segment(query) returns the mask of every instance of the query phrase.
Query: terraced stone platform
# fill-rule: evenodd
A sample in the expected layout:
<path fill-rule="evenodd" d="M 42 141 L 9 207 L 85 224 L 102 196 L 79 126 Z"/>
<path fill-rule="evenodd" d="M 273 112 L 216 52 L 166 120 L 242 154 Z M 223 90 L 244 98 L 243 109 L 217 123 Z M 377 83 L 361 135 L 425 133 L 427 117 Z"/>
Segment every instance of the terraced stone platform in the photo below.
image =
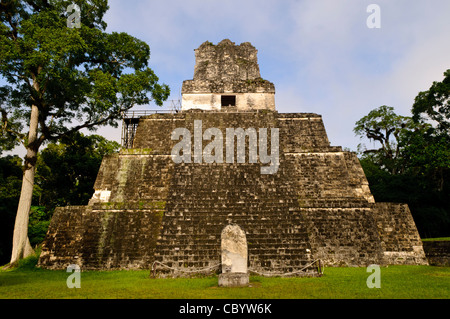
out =
<path fill-rule="evenodd" d="M 155 114 L 140 119 L 132 148 L 104 158 L 95 183 L 95 194 L 87 206 L 56 208 L 39 261 L 41 268 L 64 269 L 71 263 L 80 265 L 84 269 L 150 269 L 155 260 L 172 268 L 167 268 L 157 264 L 157 275 L 162 276 L 188 276 L 190 271 L 212 266 L 208 273 L 218 270 L 214 266 L 220 263 L 220 235 L 223 228 L 230 223 L 238 224 L 246 233 L 248 245 L 248 269 L 261 273 L 272 274 L 297 272 L 319 257 L 325 266 L 366 266 L 370 264 L 427 264 L 417 228 L 406 204 L 375 203 L 363 171 L 355 154 L 330 145 L 321 116 L 313 113 L 279 113 L 275 111 L 229 112 L 190 110 L 175 114 Z M 249 163 L 247 152 L 245 163 L 174 163 L 170 151 L 178 141 L 170 139 L 174 128 L 186 128 L 193 133 L 195 120 L 202 120 L 203 133 L 207 128 L 217 128 L 223 132 L 228 128 L 279 128 L 279 166 L 276 174 L 261 174 L 262 163 Z M 315 275 L 314 266 L 296 275 Z M 210 142 L 203 141 L 202 149 Z"/>

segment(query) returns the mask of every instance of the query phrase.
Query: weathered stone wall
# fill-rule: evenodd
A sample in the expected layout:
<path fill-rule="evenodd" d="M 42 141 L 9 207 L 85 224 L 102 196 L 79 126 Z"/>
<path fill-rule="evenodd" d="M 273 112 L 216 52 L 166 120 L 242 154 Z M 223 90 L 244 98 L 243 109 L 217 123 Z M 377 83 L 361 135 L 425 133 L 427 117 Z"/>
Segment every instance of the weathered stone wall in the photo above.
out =
<path fill-rule="evenodd" d="M 428 264 L 423 250 L 423 246 L 414 221 L 410 211 L 408 205 L 404 204 L 390 203 L 376 203 L 372 213 L 377 224 L 377 228 L 379 233 L 383 252 L 384 264 Z"/>
<path fill-rule="evenodd" d="M 373 198 L 368 187 L 368 183 L 364 175 L 359 172 L 353 159 L 354 154 L 346 152 L 333 152 L 301 153 L 285 155 L 285 159 L 291 162 L 292 171 L 291 175 L 294 180 L 300 207 L 352 207 L 356 206 L 361 207 L 367 206 L 368 203 L 374 202 Z"/>
<path fill-rule="evenodd" d="M 427 258 L 430 265 L 440 266 L 444 266 L 446 267 L 450 266 L 450 241 L 423 241 L 423 247 Z"/>
<path fill-rule="evenodd" d="M 205 80 L 183 80 L 182 93 L 183 95 L 188 94 L 194 94 L 217 93 L 227 95 L 227 94 L 254 93 L 268 93 L 275 94 L 275 87 L 273 83 L 266 80 L 251 80 L 243 81 L 237 80 L 230 82 L 217 82 Z"/>
<path fill-rule="evenodd" d="M 110 204 L 92 206 L 73 206 L 56 209 L 52 218 L 39 261 L 39 266 L 51 269 L 64 269 L 70 264 L 76 264 L 85 269 L 135 269 L 146 268 L 154 261 L 155 249 L 160 230 L 165 202 L 145 203 L 141 202 L 132 204 Z"/>
<path fill-rule="evenodd" d="M 244 110 L 265 109 L 275 110 L 275 100 L 274 96 L 275 90 L 274 84 L 261 78 L 259 68 L 257 61 L 257 49 L 247 42 L 237 45 L 227 39 L 215 45 L 207 41 L 194 51 L 196 60 L 193 79 L 184 81 L 182 87 L 182 110 L 194 109 L 217 110 L 226 109 L 228 106 L 222 106 L 221 101 L 221 95 L 234 95 L 236 98 L 236 105 L 231 109 L 240 111 Z"/>
<path fill-rule="evenodd" d="M 255 47 L 248 42 L 237 45 L 227 38 L 216 45 L 207 41 L 202 44 L 195 52 L 196 64 L 194 70 L 194 80 L 227 81 L 240 80 L 244 81 L 249 80 L 253 80 L 260 77 L 259 67 L 257 61 L 257 51 Z"/>
<path fill-rule="evenodd" d="M 417 229 L 407 205 L 394 203 L 373 203 L 366 207 L 344 208 L 308 208 L 302 209 L 307 217 L 309 225 L 309 238 L 315 259 L 320 257 L 328 266 L 357 266 L 375 264 L 384 265 L 407 264 L 428 264 Z"/>
<path fill-rule="evenodd" d="M 245 92 L 241 93 L 233 93 L 236 99 L 236 105 L 233 107 L 228 107 L 222 108 L 221 101 L 221 96 L 228 94 L 205 93 L 184 93 L 182 96 L 182 100 L 183 110 L 193 109 L 208 110 L 214 110 L 218 111 L 222 109 L 224 110 L 235 111 L 239 110 L 242 111 L 263 110 L 261 109 L 275 110 L 275 97 L 274 93 L 248 93 Z"/>
<path fill-rule="evenodd" d="M 192 110 L 174 114 L 156 114 L 141 118 L 134 139 L 133 148 L 146 150 L 148 154 L 170 155 L 173 147 L 179 140 L 171 140 L 171 133 L 176 128 L 187 128 L 191 133 L 191 139 L 193 144 L 194 120 L 202 120 L 203 131 L 208 128 L 219 128 L 225 137 L 226 128 L 255 128 L 258 132 L 258 128 L 279 128 L 279 145 L 280 153 L 321 152 L 331 152 L 342 151 L 341 147 L 332 147 L 329 142 L 321 116 L 313 113 L 281 113 L 265 110 L 243 113 L 222 112 Z M 204 147 L 210 142 L 204 139 L 202 147 Z M 360 173 L 364 175 L 361 168 Z"/>
<path fill-rule="evenodd" d="M 382 252 L 380 240 L 372 214 L 372 209 L 368 208 L 304 208 L 300 211 L 305 215 L 308 224 L 309 238 L 311 245 L 314 258 L 319 258 L 323 260 L 327 266 L 364 266 L 372 264 L 379 264 L 382 256 Z"/>
<path fill-rule="evenodd" d="M 191 267 L 198 268 L 210 266 L 220 262 L 220 237 L 222 229 L 229 223 L 236 223 L 246 232 L 249 252 L 249 268 L 259 271 L 269 271 L 292 270 L 307 263 L 306 251 L 309 247 L 305 223 L 301 223 L 302 216 L 294 212 L 290 212 L 290 208 L 296 207 L 296 198 L 283 165 L 279 175 L 261 175 L 259 164 L 179 164 L 173 177 L 172 192 L 168 199 L 167 212 L 164 218 L 163 228 L 156 255 L 157 260 L 174 267 Z"/>
<path fill-rule="evenodd" d="M 159 155 L 149 156 L 150 149 L 127 149 L 121 151 L 120 154 L 115 154 L 104 158 L 101 165 L 94 187 L 95 190 L 110 190 L 111 194 L 108 201 L 122 203 L 132 201 L 146 201 L 165 200 L 168 194 L 170 179 L 173 172 L 173 162 L 170 155 Z M 92 204 L 99 201 L 93 199 L 90 203 Z"/>

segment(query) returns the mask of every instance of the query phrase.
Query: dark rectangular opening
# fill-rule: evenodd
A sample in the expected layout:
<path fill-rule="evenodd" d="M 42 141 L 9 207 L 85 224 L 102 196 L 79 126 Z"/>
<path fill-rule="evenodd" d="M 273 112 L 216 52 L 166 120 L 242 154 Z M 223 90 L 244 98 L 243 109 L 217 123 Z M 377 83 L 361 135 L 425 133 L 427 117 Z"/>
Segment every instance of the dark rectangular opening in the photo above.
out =
<path fill-rule="evenodd" d="M 234 95 L 222 95 L 221 98 L 221 106 L 223 107 L 234 106 L 232 107 L 236 106 L 236 96 Z"/>

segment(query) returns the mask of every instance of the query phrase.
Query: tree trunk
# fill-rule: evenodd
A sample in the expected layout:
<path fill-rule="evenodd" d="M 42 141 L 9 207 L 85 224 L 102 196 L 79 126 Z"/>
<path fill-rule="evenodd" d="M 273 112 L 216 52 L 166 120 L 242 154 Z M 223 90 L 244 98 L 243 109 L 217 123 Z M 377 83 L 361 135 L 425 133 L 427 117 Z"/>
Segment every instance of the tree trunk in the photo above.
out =
<path fill-rule="evenodd" d="M 34 104 L 32 107 L 30 119 L 30 128 L 27 147 L 27 152 L 25 159 L 22 185 L 18 208 L 15 223 L 13 237 L 13 245 L 10 265 L 15 264 L 21 259 L 26 257 L 34 253 L 28 238 L 28 228 L 29 216 L 33 193 L 35 170 L 38 148 L 37 142 L 38 122 L 39 110 Z"/>

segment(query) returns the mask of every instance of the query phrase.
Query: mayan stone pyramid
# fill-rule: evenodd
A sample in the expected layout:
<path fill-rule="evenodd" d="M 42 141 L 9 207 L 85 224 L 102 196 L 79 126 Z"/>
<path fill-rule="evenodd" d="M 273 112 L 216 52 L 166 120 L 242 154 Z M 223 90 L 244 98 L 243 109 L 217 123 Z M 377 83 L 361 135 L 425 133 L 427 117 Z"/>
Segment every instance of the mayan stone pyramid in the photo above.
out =
<path fill-rule="evenodd" d="M 356 154 L 330 145 L 321 116 L 313 113 L 278 113 L 275 109 L 274 84 L 261 78 L 257 58 L 257 50 L 248 42 L 237 45 L 227 39 L 217 44 L 205 42 L 195 52 L 196 62 L 193 79 L 182 82 L 182 112 L 139 117 L 137 128 L 128 144 L 132 146 L 104 158 L 95 183 L 95 193 L 87 206 L 60 207 L 55 210 L 38 263 L 43 268 L 64 269 L 70 264 L 77 264 L 83 269 L 149 269 L 157 262 L 160 276 L 187 275 L 220 264 L 221 231 L 229 224 L 237 224 L 245 231 L 248 247 L 248 269 L 259 273 L 274 274 L 297 272 L 318 258 L 326 266 L 359 266 L 395 264 L 427 264 L 419 234 L 407 205 L 394 203 L 375 203 L 367 181 Z M 181 152 L 183 161 L 175 160 L 174 152 L 182 137 L 174 132 L 190 132 L 190 136 Z M 219 132 L 233 143 L 214 144 L 214 151 L 202 157 L 213 139 L 211 131 L 217 140 Z M 272 163 L 262 160 L 271 150 L 279 153 Z M 255 133 L 258 142 L 257 159 L 251 150 L 255 143 Z M 245 146 L 245 155 L 238 160 L 239 151 Z"/>

